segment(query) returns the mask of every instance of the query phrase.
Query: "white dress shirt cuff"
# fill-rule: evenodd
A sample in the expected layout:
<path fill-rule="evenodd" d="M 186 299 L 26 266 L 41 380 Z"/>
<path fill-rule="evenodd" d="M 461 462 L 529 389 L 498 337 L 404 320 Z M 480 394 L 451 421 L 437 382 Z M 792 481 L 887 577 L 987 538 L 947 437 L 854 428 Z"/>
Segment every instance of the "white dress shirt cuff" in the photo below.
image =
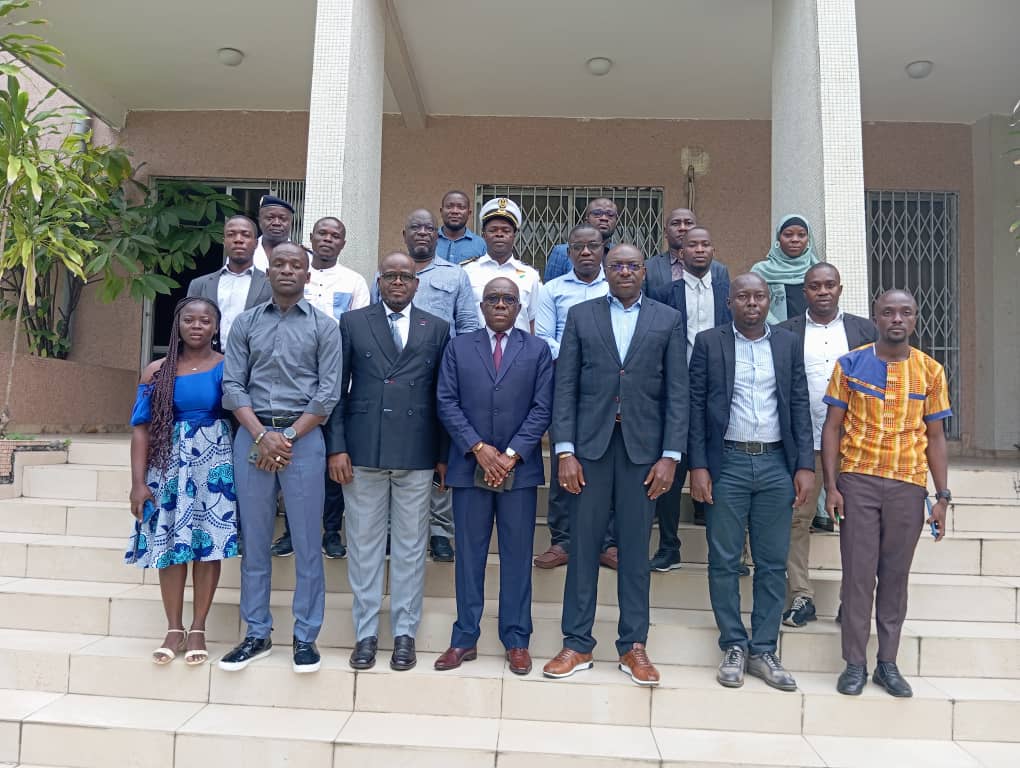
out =
<path fill-rule="evenodd" d="M 662 458 L 666 458 L 675 460 L 676 462 L 680 462 L 682 459 L 682 453 L 677 451 L 665 450 L 662 453 Z"/>
<path fill-rule="evenodd" d="M 571 442 L 559 442 L 554 445 L 554 452 L 558 455 L 565 452 L 574 453 L 574 444 Z"/>

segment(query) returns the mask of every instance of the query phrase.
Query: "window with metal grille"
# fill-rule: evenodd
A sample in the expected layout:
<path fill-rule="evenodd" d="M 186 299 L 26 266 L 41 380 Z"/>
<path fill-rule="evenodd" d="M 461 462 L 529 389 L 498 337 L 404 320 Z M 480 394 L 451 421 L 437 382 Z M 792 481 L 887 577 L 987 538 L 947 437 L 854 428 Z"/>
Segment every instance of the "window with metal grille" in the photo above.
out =
<path fill-rule="evenodd" d="M 921 191 L 866 191 L 870 290 L 873 301 L 884 289 L 900 288 L 909 290 L 918 302 L 918 320 L 912 343 L 942 364 L 945 368 L 954 415 L 945 426 L 950 437 L 960 437 L 960 390 L 958 193 Z"/>
<path fill-rule="evenodd" d="M 663 190 L 658 187 L 548 186 L 531 186 L 496 184 L 486 184 L 475 187 L 475 217 L 476 223 L 483 203 L 497 197 L 509 197 L 520 205 L 524 221 L 516 241 L 517 256 L 543 274 L 548 254 L 554 245 L 564 242 L 571 228 L 582 221 L 585 209 L 590 200 L 605 197 L 616 202 L 620 215 L 619 226 L 612 240 L 636 244 L 647 257 L 657 254 L 661 243 Z"/>

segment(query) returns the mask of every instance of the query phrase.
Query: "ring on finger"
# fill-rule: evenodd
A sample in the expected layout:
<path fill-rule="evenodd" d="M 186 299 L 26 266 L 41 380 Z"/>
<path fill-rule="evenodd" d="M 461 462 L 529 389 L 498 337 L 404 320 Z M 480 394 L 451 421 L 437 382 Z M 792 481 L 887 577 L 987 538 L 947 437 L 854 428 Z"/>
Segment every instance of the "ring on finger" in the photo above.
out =
<path fill-rule="evenodd" d="M 276 455 L 275 460 L 277 463 L 281 463 L 282 461 L 281 457 Z"/>

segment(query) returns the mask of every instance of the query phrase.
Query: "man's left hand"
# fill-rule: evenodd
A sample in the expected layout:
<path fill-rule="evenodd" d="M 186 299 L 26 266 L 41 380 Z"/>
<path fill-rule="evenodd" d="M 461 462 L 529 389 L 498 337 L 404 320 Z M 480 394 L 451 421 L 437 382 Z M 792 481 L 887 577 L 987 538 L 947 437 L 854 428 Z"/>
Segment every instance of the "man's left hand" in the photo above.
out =
<path fill-rule="evenodd" d="M 649 499 L 655 500 L 667 492 L 673 485 L 677 462 L 673 459 L 662 457 L 653 465 L 645 479 L 644 485 L 648 487 L 647 495 Z"/>
<path fill-rule="evenodd" d="M 798 469 L 794 476 L 795 499 L 793 505 L 794 508 L 802 507 L 805 502 L 809 493 L 812 489 L 815 481 L 815 474 L 813 470 L 805 469 Z"/>
<path fill-rule="evenodd" d="M 946 530 L 946 519 L 949 501 L 943 498 L 937 500 L 936 504 L 933 505 L 930 516 L 926 519 L 926 524 L 930 525 L 934 520 L 938 532 L 934 542 L 939 542 L 944 538 Z"/>
<path fill-rule="evenodd" d="M 448 491 L 445 483 L 445 479 L 447 470 L 447 463 L 437 463 L 435 466 L 435 473 L 439 476 L 440 484 L 438 489 L 442 492 Z"/>

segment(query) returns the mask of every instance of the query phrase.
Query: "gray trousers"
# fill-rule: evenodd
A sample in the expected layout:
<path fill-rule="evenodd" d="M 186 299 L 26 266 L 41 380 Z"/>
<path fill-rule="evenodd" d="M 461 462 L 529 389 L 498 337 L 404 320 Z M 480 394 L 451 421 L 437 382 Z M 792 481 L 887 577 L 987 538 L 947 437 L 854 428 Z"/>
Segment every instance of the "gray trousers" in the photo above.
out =
<path fill-rule="evenodd" d="M 347 514 L 348 576 L 353 595 L 352 617 L 357 641 L 379 635 L 379 616 L 384 590 L 387 528 L 391 537 L 390 580 L 391 626 L 394 637 L 404 635 L 415 636 L 422 614 L 429 513 L 429 499 L 433 470 L 391 470 L 354 466 L 352 481 L 344 487 Z"/>
<path fill-rule="evenodd" d="M 315 642 L 323 621 L 325 598 L 324 572 L 321 551 L 321 521 L 324 498 L 325 447 L 322 432 L 318 427 L 294 442 L 292 463 L 276 473 L 260 470 L 247 460 L 254 439 L 246 429 L 240 427 L 234 441 L 234 473 L 241 525 L 244 531 L 245 551 L 241 563 L 241 587 L 240 608 L 241 620 L 247 624 L 246 636 L 269 638 L 273 626 L 270 605 L 272 561 L 270 550 L 276 513 L 277 493 L 282 490 L 295 554 L 296 586 L 293 599 L 294 637 L 303 642 Z"/>
<path fill-rule="evenodd" d="M 430 536 L 453 539 L 454 535 L 454 521 L 452 505 L 452 492 L 448 490 L 444 492 L 431 486 L 430 495 Z"/>

